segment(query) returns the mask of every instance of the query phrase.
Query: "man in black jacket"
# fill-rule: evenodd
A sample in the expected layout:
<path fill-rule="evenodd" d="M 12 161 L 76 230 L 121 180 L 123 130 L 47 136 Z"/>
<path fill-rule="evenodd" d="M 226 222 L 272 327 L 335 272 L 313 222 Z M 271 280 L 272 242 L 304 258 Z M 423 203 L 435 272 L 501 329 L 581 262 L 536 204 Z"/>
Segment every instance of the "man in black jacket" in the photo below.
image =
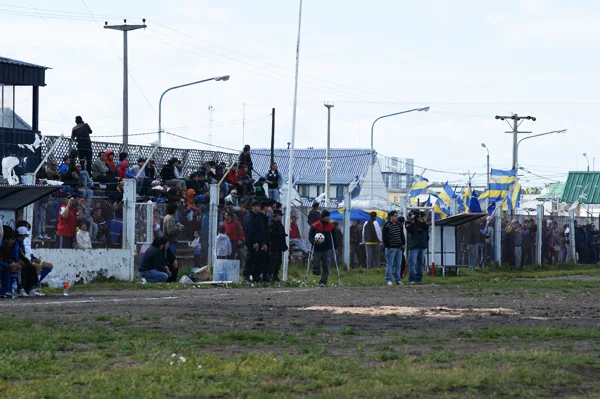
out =
<path fill-rule="evenodd" d="M 91 175 L 92 155 L 92 151 L 90 135 L 92 131 L 89 125 L 83 121 L 82 116 L 76 116 L 75 120 L 77 125 L 72 129 L 72 139 L 77 141 L 77 148 L 79 156 L 80 161 L 85 160 L 85 168 Z"/>
<path fill-rule="evenodd" d="M 424 256 L 428 246 L 429 236 L 429 226 L 422 219 L 423 213 L 419 211 L 413 211 L 411 214 L 410 220 L 406 222 L 406 229 L 409 236 L 408 244 L 409 252 L 409 284 L 422 283 L 422 278 L 424 263 Z"/>
<path fill-rule="evenodd" d="M 403 259 L 403 254 L 405 242 L 405 238 L 402 223 L 399 222 L 398 211 L 391 211 L 388 215 L 389 220 L 385 224 L 382 230 L 382 237 L 385 250 L 386 264 L 386 285 L 391 286 L 392 284 L 392 275 L 393 273 L 396 285 L 402 285 L 401 278 L 404 264 Z"/>
<path fill-rule="evenodd" d="M 268 243 L 268 227 L 264 216 L 261 211 L 261 202 L 254 200 L 251 204 L 251 210 L 246 217 L 244 229 L 245 235 L 245 242 L 247 249 L 247 258 L 243 274 L 245 283 L 251 283 L 250 279 L 251 275 L 254 283 L 261 282 L 261 277 L 265 255 L 268 250 L 267 241 Z"/>
<path fill-rule="evenodd" d="M 170 276 L 170 271 L 166 266 L 166 261 L 163 254 L 168 243 L 167 239 L 163 237 L 157 238 L 153 241 L 152 246 L 147 249 L 142 256 L 138 269 L 140 276 L 148 282 L 153 283 L 157 283 L 166 282 Z"/>
<path fill-rule="evenodd" d="M 270 248 L 270 268 L 272 281 L 276 282 L 280 281 L 279 276 L 279 272 L 282 262 L 283 253 L 288 250 L 286 239 L 287 235 L 281 222 L 283 214 L 281 210 L 273 210 L 273 217 L 269 222 Z"/>
<path fill-rule="evenodd" d="M 333 240 L 333 233 L 334 227 L 330 220 L 330 212 L 324 209 L 321 213 L 321 218 L 311 226 L 309 233 L 309 241 L 313 246 L 313 275 L 321 275 L 320 286 L 325 286 L 327 283 L 332 257 L 332 251 L 335 250 Z M 325 238 L 322 243 L 315 241 L 315 236 L 319 233 L 323 234 Z"/>
<path fill-rule="evenodd" d="M 312 210 L 309 212 L 308 217 L 308 224 L 311 226 L 321 218 L 321 211 L 319 211 L 319 203 L 315 201 L 312 205 Z"/>

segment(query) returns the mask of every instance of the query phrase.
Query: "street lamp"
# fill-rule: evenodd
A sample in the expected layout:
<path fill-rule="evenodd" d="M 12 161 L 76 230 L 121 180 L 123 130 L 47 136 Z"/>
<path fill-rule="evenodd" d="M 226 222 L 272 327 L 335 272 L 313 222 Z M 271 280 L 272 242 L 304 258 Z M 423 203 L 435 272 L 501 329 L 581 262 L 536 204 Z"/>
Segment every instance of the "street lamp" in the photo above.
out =
<path fill-rule="evenodd" d="M 520 143 L 526 140 L 534 138 L 551 134 L 557 134 L 566 133 L 568 129 L 563 129 L 561 130 L 557 130 L 539 134 L 534 135 L 526 137 L 518 141 L 516 148 L 516 154 L 515 163 L 518 171 L 518 151 Z"/>
<path fill-rule="evenodd" d="M 158 140 L 161 144 L 162 130 L 162 101 L 165 94 L 170 91 L 176 89 L 214 80 L 217 81 L 228 81 L 231 75 L 223 75 L 225 76 L 220 76 L 202 80 L 189 83 L 177 86 L 172 87 L 166 90 L 161 94 L 159 102 L 159 111 L 158 120 L 159 124 L 158 133 Z"/>
<path fill-rule="evenodd" d="M 481 146 L 486 149 L 487 153 L 487 188 L 489 191 L 490 179 L 490 157 L 489 150 L 486 145 L 485 143 L 481 143 Z M 487 198 L 486 196 L 486 209 L 488 208 L 489 204 L 489 194 Z"/>
<path fill-rule="evenodd" d="M 582 155 L 586 158 L 587 164 L 587 169 L 588 173 L 590 171 L 590 167 L 589 160 L 587 156 L 587 153 L 584 152 Z"/>
<path fill-rule="evenodd" d="M 376 122 L 381 119 L 402 114 L 418 111 L 425 111 L 425 112 L 429 111 L 430 107 L 417 108 L 381 116 L 374 120 L 371 130 L 371 153 L 372 157 L 371 168 L 371 174 L 370 179 L 371 177 L 370 192 L 370 200 L 373 201 L 373 187 L 374 183 L 373 178 L 373 169 L 375 161 L 374 146 L 373 142 L 374 134 L 374 127 Z"/>

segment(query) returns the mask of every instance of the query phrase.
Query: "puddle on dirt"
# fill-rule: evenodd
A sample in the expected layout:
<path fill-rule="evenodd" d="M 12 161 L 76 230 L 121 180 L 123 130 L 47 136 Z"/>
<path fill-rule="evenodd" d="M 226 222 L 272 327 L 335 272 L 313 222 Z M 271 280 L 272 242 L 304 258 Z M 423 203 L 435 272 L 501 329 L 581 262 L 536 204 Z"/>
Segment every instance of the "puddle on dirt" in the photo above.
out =
<path fill-rule="evenodd" d="M 505 308 L 458 308 L 436 307 L 408 307 L 388 306 L 366 307 L 348 307 L 326 306 L 313 306 L 305 308 L 299 308 L 299 310 L 320 311 L 326 311 L 338 314 L 370 315 L 375 316 L 397 315 L 402 316 L 413 316 L 443 318 L 457 318 L 469 316 L 500 316 L 517 315 L 516 311 Z"/>

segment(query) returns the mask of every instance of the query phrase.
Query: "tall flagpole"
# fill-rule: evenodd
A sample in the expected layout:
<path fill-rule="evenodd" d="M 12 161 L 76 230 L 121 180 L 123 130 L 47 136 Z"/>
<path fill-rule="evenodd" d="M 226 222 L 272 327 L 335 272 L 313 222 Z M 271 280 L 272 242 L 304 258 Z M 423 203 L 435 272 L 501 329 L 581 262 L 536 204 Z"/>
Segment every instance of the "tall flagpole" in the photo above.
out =
<path fill-rule="evenodd" d="M 285 207 L 286 212 L 285 219 L 285 230 L 287 234 L 286 241 L 289 249 L 290 228 L 291 220 L 291 202 L 293 186 L 294 153 L 295 145 L 296 115 L 297 105 L 298 83 L 299 62 L 300 54 L 301 21 L 302 15 L 302 0 L 300 0 L 299 13 L 298 28 L 295 75 L 295 83 L 293 107 L 292 129 L 290 151 L 289 156 L 287 197 Z M 287 281 L 288 277 L 288 271 L 289 257 L 284 254 L 283 265 L 283 281 Z"/>

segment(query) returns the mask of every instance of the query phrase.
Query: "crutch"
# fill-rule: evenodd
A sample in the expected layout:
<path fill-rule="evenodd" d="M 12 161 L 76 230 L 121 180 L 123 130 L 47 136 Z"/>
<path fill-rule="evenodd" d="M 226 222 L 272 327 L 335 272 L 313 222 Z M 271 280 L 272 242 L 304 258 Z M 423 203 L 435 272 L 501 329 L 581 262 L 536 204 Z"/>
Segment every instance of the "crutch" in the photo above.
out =
<path fill-rule="evenodd" d="M 337 272 L 338 280 L 338 285 L 341 285 L 341 282 L 339 269 L 337 259 L 336 249 L 335 247 L 332 233 L 330 232 L 331 237 L 332 241 L 333 250 L 334 260 Z"/>
<path fill-rule="evenodd" d="M 311 247 L 311 249 L 309 253 L 308 262 L 306 272 L 305 279 L 304 283 L 306 284 L 309 272 L 309 269 L 311 265 L 312 256 L 313 254 L 314 244 L 312 244 Z"/>

